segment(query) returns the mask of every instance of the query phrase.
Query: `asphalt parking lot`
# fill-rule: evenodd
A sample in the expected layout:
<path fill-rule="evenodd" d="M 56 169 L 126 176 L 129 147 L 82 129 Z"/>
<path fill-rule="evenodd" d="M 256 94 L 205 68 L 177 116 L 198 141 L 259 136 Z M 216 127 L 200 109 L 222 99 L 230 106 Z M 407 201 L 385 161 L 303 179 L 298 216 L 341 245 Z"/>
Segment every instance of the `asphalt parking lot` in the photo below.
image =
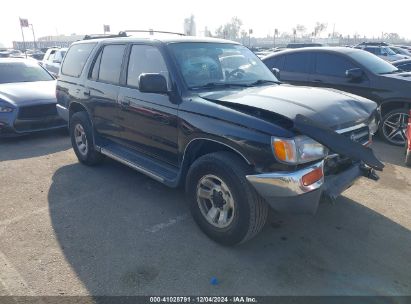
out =
<path fill-rule="evenodd" d="M 108 160 L 98 167 L 87 167 L 78 163 L 67 135 L 62 132 L 49 132 L 23 138 L 2 140 L 0 147 L 0 295 L 231 295 L 235 294 L 254 295 L 411 295 L 411 169 L 404 167 L 402 149 L 379 142 L 374 143 L 375 152 L 387 165 L 378 182 L 363 179 L 343 194 L 335 204 L 322 204 L 316 216 L 281 216 L 272 214 L 268 225 L 258 237 L 247 243 L 233 248 L 222 247 L 211 241 L 198 229 L 188 212 L 183 191 L 170 189 L 116 162 Z M 209 284 L 212 277 L 218 278 L 218 285 Z"/>

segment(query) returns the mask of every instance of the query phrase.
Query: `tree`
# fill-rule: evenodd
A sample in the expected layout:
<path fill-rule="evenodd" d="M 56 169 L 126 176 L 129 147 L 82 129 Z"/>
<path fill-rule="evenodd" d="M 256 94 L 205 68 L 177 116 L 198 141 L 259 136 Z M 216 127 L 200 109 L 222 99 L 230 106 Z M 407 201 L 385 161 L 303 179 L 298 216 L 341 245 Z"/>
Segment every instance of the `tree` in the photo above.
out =
<path fill-rule="evenodd" d="M 316 22 L 316 24 L 314 28 L 314 37 L 316 37 L 322 33 L 320 32 L 322 32 L 326 29 L 328 25 L 325 23 Z"/>
<path fill-rule="evenodd" d="M 396 41 L 400 40 L 400 35 L 397 33 L 385 33 L 384 36 L 384 38 L 390 41 Z"/>
<path fill-rule="evenodd" d="M 240 38 L 240 34 L 241 28 L 243 24 L 241 20 L 237 17 L 232 17 L 232 18 L 230 22 L 223 25 L 219 26 L 215 32 L 216 36 L 222 38 L 234 40 Z"/>
<path fill-rule="evenodd" d="M 297 24 L 295 28 L 296 33 L 299 33 L 301 37 L 302 36 L 303 36 L 306 31 L 307 30 L 305 26 L 300 24 Z"/>
<path fill-rule="evenodd" d="M 194 15 L 192 15 L 188 18 L 185 18 L 184 21 L 184 33 L 189 36 L 195 36 L 196 34 L 196 24 L 194 19 Z"/>

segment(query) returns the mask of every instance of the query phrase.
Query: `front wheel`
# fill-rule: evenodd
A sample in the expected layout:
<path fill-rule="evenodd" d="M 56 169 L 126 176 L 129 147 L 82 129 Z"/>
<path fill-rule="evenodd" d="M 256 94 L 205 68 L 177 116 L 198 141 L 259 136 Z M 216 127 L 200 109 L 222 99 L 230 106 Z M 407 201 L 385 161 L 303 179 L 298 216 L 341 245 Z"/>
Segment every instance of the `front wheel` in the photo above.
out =
<path fill-rule="evenodd" d="M 408 113 L 406 109 L 394 109 L 383 116 L 380 126 L 380 133 L 383 138 L 389 143 L 394 145 L 401 146 L 405 145 L 406 139 L 406 131 L 408 119 Z"/>
<path fill-rule="evenodd" d="M 186 190 L 192 215 L 202 231 L 213 240 L 224 245 L 235 245 L 249 240 L 262 230 L 266 222 L 268 213 L 268 207 L 266 202 L 259 196 L 246 179 L 246 176 L 250 171 L 246 163 L 235 154 L 227 152 L 218 152 L 205 155 L 201 157 L 192 164 L 187 175 L 186 182 Z"/>

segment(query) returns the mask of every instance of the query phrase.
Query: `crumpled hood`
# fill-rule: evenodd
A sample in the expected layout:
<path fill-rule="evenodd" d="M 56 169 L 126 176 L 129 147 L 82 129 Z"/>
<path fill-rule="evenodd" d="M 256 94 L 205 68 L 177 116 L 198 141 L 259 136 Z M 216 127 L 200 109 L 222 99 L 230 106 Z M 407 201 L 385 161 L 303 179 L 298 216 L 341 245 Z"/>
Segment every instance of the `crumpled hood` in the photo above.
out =
<path fill-rule="evenodd" d="M 282 84 L 280 85 L 264 86 L 247 88 L 243 90 L 233 91 L 219 91 L 215 92 L 201 93 L 200 96 L 206 100 L 216 102 L 231 108 L 235 108 L 238 105 L 264 110 L 284 116 L 294 121 L 297 114 L 301 114 L 334 129 L 339 129 L 354 125 L 366 121 L 377 107 L 376 103 L 364 98 L 337 90 L 307 87 L 301 87 Z"/>
<path fill-rule="evenodd" d="M 32 82 L 10 83 L 0 84 L 0 99 L 1 99 L 14 105 L 17 106 L 27 105 L 31 103 L 35 103 L 39 101 L 49 101 L 56 102 L 55 89 L 56 91 L 56 81 L 38 81 L 36 82 Z"/>

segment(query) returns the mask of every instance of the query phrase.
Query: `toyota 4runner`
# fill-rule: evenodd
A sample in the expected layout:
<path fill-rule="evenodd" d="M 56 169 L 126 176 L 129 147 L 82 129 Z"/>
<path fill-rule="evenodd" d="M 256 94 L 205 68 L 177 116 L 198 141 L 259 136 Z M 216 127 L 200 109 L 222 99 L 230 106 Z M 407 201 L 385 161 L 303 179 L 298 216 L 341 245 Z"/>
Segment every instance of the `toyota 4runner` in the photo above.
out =
<path fill-rule="evenodd" d="M 270 207 L 277 211 L 314 213 L 322 197 L 334 199 L 360 176 L 377 179 L 374 169 L 381 170 L 383 166 L 376 158 L 368 146 L 376 129 L 376 104 L 364 98 L 330 89 L 298 87 L 280 83 L 269 69 L 248 49 L 240 44 L 225 40 L 167 35 L 161 39 L 154 36 L 147 38 L 128 37 L 89 39 L 72 44 L 62 64 L 57 86 L 58 111 L 69 123 L 72 145 L 79 161 L 87 165 L 96 165 L 106 156 L 133 168 L 170 187 L 184 185 L 192 214 L 199 227 L 212 239 L 227 246 L 237 244 L 252 238 L 263 228 Z"/>

